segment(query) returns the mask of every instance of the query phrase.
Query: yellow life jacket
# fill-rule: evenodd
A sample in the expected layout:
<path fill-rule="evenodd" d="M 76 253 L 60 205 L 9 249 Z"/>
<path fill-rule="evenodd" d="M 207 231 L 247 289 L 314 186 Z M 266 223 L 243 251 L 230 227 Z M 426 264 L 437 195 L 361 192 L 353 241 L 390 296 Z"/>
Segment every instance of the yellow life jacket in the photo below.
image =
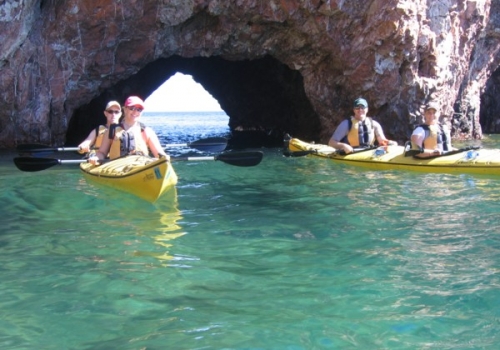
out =
<path fill-rule="evenodd" d="M 93 147 L 94 148 L 98 149 L 101 146 L 104 135 L 108 129 L 105 125 L 99 125 L 96 129 L 96 138 Z"/>
<path fill-rule="evenodd" d="M 423 148 L 426 149 L 430 149 L 432 150 L 437 149 L 438 143 L 442 143 L 442 140 L 438 140 L 438 136 L 440 135 L 440 129 L 438 125 L 429 125 L 427 128 L 426 132 L 426 136 L 423 141 Z"/>
<path fill-rule="evenodd" d="M 423 124 L 418 126 L 423 128 L 425 132 L 425 135 L 422 146 L 422 149 L 429 149 L 431 150 L 438 149 L 438 145 L 442 144 L 443 151 L 447 151 L 451 150 L 451 143 L 441 124 L 431 125 Z M 418 149 L 420 148 L 412 143 L 412 149 Z"/>
<path fill-rule="evenodd" d="M 341 141 L 349 144 L 349 145 L 353 147 L 366 147 L 371 145 L 375 142 L 373 122 L 371 118 L 367 117 L 362 121 L 357 120 L 356 118 L 352 117 L 349 121 L 349 131 L 346 137 Z"/>
<path fill-rule="evenodd" d="M 145 125 L 139 122 L 140 130 L 134 129 L 126 131 L 121 124 L 114 124 L 110 129 L 109 137 L 114 140 L 113 141 L 110 148 L 109 157 L 111 160 L 131 154 L 136 154 L 149 155 L 145 132 Z"/>

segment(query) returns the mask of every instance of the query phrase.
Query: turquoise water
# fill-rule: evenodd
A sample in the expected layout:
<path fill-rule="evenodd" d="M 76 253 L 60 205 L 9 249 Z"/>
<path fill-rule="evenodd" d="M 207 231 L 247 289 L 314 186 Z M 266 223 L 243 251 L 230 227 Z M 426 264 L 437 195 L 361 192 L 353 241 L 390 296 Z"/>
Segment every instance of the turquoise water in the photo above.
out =
<path fill-rule="evenodd" d="M 164 197 L 154 204 L 86 182 L 75 166 L 66 165 L 35 173 L 19 172 L 12 163 L 13 154 L 3 153 L 0 162 L 0 207 L 2 211 L 0 241 L 0 349 L 474 349 L 496 349 L 500 339 L 500 220 L 500 177 L 362 170 L 315 158 L 283 158 L 279 149 L 265 149 L 265 159 L 257 167 L 243 168 L 212 161 L 174 163 L 179 179 L 176 202 Z M 198 133 L 192 132 L 188 138 L 211 136 L 197 117 Z M 166 142 L 178 142 L 182 136 L 181 126 L 173 128 L 173 139 Z M 221 120 L 220 129 L 214 128 L 213 134 L 225 134 L 227 123 Z M 484 145 L 500 147 L 500 139 L 488 138 Z"/>

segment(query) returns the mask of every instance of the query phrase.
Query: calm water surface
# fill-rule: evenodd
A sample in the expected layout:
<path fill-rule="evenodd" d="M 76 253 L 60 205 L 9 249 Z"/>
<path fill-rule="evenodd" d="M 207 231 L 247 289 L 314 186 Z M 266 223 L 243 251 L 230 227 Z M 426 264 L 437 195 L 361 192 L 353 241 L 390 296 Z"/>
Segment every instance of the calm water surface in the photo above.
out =
<path fill-rule="evenodd" d="M 154 204 L 86 182 L 76 166 L 58 166 L 36 173 L 19 172 L 10 160 L 16 155 L 4 152 L 0 161 L 0 311 L 0 349 L 478 349 L 496 349 L 500 341 L 500 177 L 362 170 L 315 158 L 283 158 L 279 149 L 265 149 L 265 158 L 258 167 L 243 168 L 212 161 L 178 162 L 174 165 L 179 177 L 176 198 L 164 197 Z M 227 119 L 217 115 L 197 116 L 191 120 L 172 115 L 143 119 L 157 130 L 165 143 L 188 142 L 202 137 L 227 135 Z M 500 147 L 499 139 L 489 138 L 482 143 L 489 147 Z"/>

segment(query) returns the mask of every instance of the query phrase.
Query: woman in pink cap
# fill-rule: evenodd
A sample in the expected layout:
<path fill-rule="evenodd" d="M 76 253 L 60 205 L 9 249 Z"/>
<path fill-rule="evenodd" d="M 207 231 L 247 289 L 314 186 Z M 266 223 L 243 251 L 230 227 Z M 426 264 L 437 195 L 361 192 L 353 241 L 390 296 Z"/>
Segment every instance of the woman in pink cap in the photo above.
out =
<path fill-rule="evenodd" d="M 79 148 L 79 153 L 86 153 L 90 151 L 91 147 L 95 148 L 99 148 L 102 142 L 103 137 L 106 131 L 110 128 L 111 124 L 115 124 L 118 123 L 122 113 L 120 103 L 116 101 L 110 101 L 106 106 L 104 112 L 107 121 L 105 125 L 100 125 L 91 131 L 85 140 L 80 143 Z"/>
<path fill-rule="evenodd" d="M 109 154 L 109 158 L 113 159 L 133 154 L 146 155 L 152 154 L 154 158 L 165 157 L 169 158 L 162 147 L 154 130 L 139 122 L 139 119 L 144 108 L 144 101 L 136 96 L 131 96 L 125 101 L 123 113 L 123 118 L 118 125 L 113 125 L 105 134 L 101 146 L 94 156 L 90 157 L 88 161 L 93 164 L 97 164 L 101 161 L 105 159 L 107 154 Z"/>

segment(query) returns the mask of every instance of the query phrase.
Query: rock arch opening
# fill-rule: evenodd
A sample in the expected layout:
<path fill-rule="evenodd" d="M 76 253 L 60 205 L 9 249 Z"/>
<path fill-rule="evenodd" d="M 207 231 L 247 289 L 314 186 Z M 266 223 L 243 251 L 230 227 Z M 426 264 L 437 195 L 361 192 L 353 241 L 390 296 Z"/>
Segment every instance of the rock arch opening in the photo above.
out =
<path fill-rule="evenodd" d="M 200 84 L 194 81 L 191 75 L 187 75 L 177 72 L 166 81 L 145 99 L 146 108 L 146 112 L 205 112 L 222 111 L 219 102 Z"/>
<path fill-rule="evenodd" d="M 241 146 L 245 147 L 272 146 L 280 145 L 284 134 L 289 133 L 306 139 L 317 139 L 321 128 L 320 120 L 305 93 L 303 80 L 301 74 L 269 56 L 253 60 L 230 61 L 219 57 L 202 57 L 186 58 L 172 55 L 172 57 L 159 59 L 145 66 L 134 75 L 101 92 L 99 96 L 74 111 L 69 123 L 66 138 L 66 145 L 75 145 L 85 138 L 89 131 L 97 125 L 103 122 L 102 110 L 107 101 L 112 100 L 124 101 L 127 96 L 134 95 L 146 98 L 168 79 L 178 72 L 190 75 L 214 97 L 229 117 L 229 125 L 231 132 L 231 144 L 235 147 Z"/>

